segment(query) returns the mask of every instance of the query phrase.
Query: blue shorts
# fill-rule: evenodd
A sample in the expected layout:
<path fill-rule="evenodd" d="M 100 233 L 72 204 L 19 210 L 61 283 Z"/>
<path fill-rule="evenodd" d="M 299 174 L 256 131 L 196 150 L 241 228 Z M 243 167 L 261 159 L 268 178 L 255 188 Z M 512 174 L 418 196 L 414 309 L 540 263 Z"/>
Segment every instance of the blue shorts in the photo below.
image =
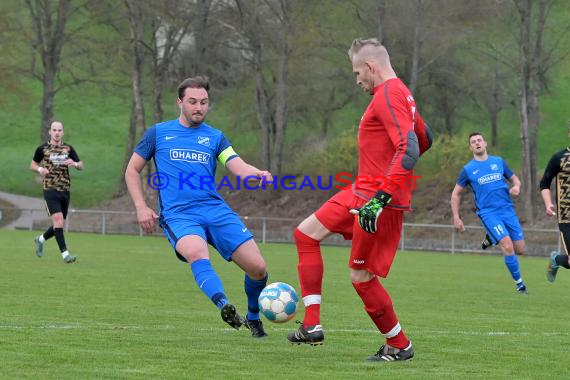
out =
<path fill-rule="evenodd" d="M 160 221 L 160 225 L 179 259 L 185 262 L 188 261 L 176 251 L 176 244 L 179 239 L 188 235 L 198 235 L 216 249 L 225 260 L 230 261 L 233 253 L 237 248 L 247 241 L 253 239 L 253 236 L 238 216 L 225 202 L 221 201 L 218 205 L 212 206 L 196 206 L 189 212 L 175 214 L 165 217 L 161 214 Z"/>
<path fill-rule="evenodd" d="M 512 241 L 524 240 L 524 233 L 514 210 L 508 210 L 500 212 L 492 213 L 487 213 L 484 215 L 478 215 L 492 243 L 495 245 L 506 236 L 510 236 Z"/>

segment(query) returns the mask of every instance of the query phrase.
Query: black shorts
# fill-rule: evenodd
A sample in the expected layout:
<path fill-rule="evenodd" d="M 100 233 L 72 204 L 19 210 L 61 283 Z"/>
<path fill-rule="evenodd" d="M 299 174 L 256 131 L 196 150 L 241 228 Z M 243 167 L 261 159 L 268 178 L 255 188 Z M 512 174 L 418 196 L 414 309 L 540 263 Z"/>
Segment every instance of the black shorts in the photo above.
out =
<path fill-rule="evenodd" d="M 562 246 L 565 251 L 560 253 L 564 253 L 567 255 L 569 254 L 570 244 L 570 223 L 559 223 L 559 228 L 562 242 Z"/>
<path fill-rule="evenodd" d="M 70 202 L 70 191 L 44 190 L 44 197 L 48 213 L 50 216 L 56 213 L 61 212 L 65 220 L 67 215 Z"/>

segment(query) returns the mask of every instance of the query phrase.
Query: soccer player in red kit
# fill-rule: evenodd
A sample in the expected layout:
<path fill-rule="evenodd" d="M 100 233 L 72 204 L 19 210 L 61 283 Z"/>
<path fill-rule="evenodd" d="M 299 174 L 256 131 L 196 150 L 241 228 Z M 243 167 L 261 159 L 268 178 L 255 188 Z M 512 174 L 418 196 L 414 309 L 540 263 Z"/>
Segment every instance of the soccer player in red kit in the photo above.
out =
<path fill-rule="evenodd" d="M 355 182 L 351 187 L 336 194 L 298 226 L 294 232 L 299 259 L 298 269 L 302 296 L 305 306 L 305 314 L 303 322 L 299 328 L 288 335 L 289 343 L 319 345 L 324 343 L 324 334 L 320 320 L 320 313 L 323 265 L 319 242 L 334 232 L 341 234 L 348 240 L 353 239 L 349 263 L 350 273 L 353 286 L 363 302 L 366 311 L 386 340 L 377 353 L 367 358 L 368 361 L 390 361 L 411 359 L 414 354 L 412 345 L 399 323 L 389 295 L 380 283 L 378 276 L 385 278 L 388 274 L 398 246 L 403 220 L 403 212 L 410 209 L 413 174 L 412 169 L 421 154 L 431 146 L 431 134 L 417 111 L 413 95 L 393 71 L 387 51 L 376 39 L 355 39 L 348 52 L 357 84 L 373 96 L 361 119 L 358 135 L 358 175 Z"/>

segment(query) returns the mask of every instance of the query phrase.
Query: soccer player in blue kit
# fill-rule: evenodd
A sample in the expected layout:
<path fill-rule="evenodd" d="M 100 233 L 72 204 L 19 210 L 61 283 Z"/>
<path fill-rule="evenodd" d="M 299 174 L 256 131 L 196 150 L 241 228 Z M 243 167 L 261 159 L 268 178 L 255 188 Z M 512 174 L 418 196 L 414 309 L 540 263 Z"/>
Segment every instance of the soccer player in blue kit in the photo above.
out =
<path fill-rule="evenodd" d="M 207 77 L 198 76 L 186 79 L 179 85 L 177 104 L 180 110 L 179 118 L 154 125 L 148 129 L 135 149 L 126 170 L 125 177 L 129 192 L 136 208 L 138 222 L 145 232 L 149 233 L 153 231 L 157 219 L 179 259 L 189 264 L 198 288 L 220 309 L 222 319 L 232 327 L 238 329 L 243 325 L 249 329 L 254 337 L 266 337 L 259 315 L 258 298 L 267 281 L 266 264 L 250 232 L 237 215 L 217 192 L 214 180 L 217 162 L 239 177 L 272 180 L 271 174 L 246 163 L 238 156 L 222 132 L 204 123 L 209 103 L 209 85 Z M 228 301 L 222 282 L 209 261 L 208 244 L 212 245 L 226 261 L 232 261 L 245 272 L 244 287 L 248 302 L 248 312 L 246 318 L 241 317 L 233 304 Z M 159 180 L 158 189 L 159 216 L 146 204 L 139 175 L 149 159 L 154 159 Z"/>
<path fill-rule="evenodd" d="M 464 231 L 465 228 L 459 214 L 460 196 L 465 187 L 469 186 L 473 193 L 477 210 L 476 212 L 482 223 L 492 244 L 498 244 L 504 256 L 504 261 L 516 285 L 517 293 L 528 294 L 527 289 L 520 273 L 519 263 L 516 254 L 524 254 L 525 250 L 524 234 L 515 211 L 510 195 L 519 196 L 521 183 L 518 177 L 513 173 L 504 160 L 500 157 L 487 155 L 487 144 L 481 133 L 475 133 L 469 134 L 469 146 L 474 158 L 462 168 L 451 196 L 451 204 L 454 226 L 459 231 Z M 508 182 L 512 185 L 509 190 Z"/>

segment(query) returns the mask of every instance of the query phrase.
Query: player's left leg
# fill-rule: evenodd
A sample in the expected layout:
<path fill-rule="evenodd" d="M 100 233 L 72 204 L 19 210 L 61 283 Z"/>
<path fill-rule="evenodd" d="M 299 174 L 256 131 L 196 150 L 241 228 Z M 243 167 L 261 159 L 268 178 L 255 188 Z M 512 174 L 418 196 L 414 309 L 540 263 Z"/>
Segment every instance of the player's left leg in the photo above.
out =
<path fill-rule="evenodd" d="M 504 262 L 512 277 L 515 282 L 517 291 L 526 295 L 527 290 L 520 273 L 520 268 L 518 259 L 515 253 L 512 236 L 520 240 L 524 240 L 524 235 L 514 212 L 506 216 L 497 214 L 488 214 L 479 216 L 486 231 L 492 242 L 498 245 L 503 254 Z M 505 221 L 512 219 L 508 226 Z"/>
<path fill-rule="evenodd" d="M 415 355 L 411 343 L 401 327 L 390 297 L 388 293 L 380 283 L 378 276 L 387 277 L 398 247 L 403 221 L 403 212 L 389 209 L 385 209 L 378 219 L 379 230 L 373 234 L 366 233 L 356 224 L 353 230 L 353 246 L 351 253 L 349 265 L 351 272 L 351 279 L 353 286 L 363 302 L 366 311 L 380 332 L 386 339 L 386 344 L 382 345 L 377 353 L 367 358 L 368 361 L 383 361 L 406 360 L 410 359 Z"/>
<path fill-rule="evenodd" d="M 54 229 L 55 238 L 58 242 L 64 263 L 72 263 L 76 261 L 77 257 L 76 255 L 72 255 L 68 252 L 64 237 L 63 228 L 68 214 L 68 210 L 70 203 L 70 191 L 61 192 L 60 196 L 61 200 L 61 207 L 63 220 L 59 232 Z M 62 246 L 66 247 L 62 251 Z"/>
<path fill-rule="evenodd" d="M 386 339 L 386 344 L 382 345 L 376 353 L 365 360 L 370 361 L 384 361 L 407 360 L 411 359 L 415 355 L 411 342 L 405 334 L 400 325 L 390 297 L 388 293 L 381 284 L 377 277 L 373 274 L 364 270 L 357 270 L 351 269 L 351 279 L 353 286 L 364 303 L 365 309 L 368 314 L 381 333 Z"/>
<path fill-rule="evenodd" d="M 508 235 L 499 241 L 499 246 L 504 256 L 504 262 L 512 277 L 515 282 L 517 292 L 524 294 L 528 294 L 527 288 L 522 278 L 520 271 L 520 267 L 518 259 L 515 253 L 515 248 L 514 243 Z M 516 242 L 519 250 L 522 250 L 519 252 L 524 252 L 524 240 L 520 240 Z"/>
<path fill-rule="evenodd" d="M 244 288 L 248 304 L 248 313 L 243 322 L 246 327 L 250 329 L 253 337 L 262 337 L 266 336 L 259 314 L 258 298 L 261 292 L 266 285 L 268 277 L 265 262 L 258 247 L 253 240 L 253 236 L 235 212 L 227 204 L 223 203 L 210 211 L 206 217 L 207 223 L 206 235 L 209 243 L 217 249 L 224 259 L 234 261 L 245 273 Z"/>
<path fill-rule="evenodd" d="M 516 255 L 509 256 L 505 255 L 505 262 L 516 284 L 517 291 L 521 294 L 528 294 L 527 287 L 523 281 L 520 271 L 520 267 L 517 256 L 518 255 L 524 255 L 526 251 L 526 247 L 523 230 L 516 214 L 513 210 L 506 213 L 503 217 L 503 224 L 507 231 L 512 243 L 512 250 Z M 508 248 L 508 241 L 505 241 L 506 247 Z M 505 249 L 501 248 L 504 253 Z"/>
<path fill-rule="evenodd" d="M 241 268 L 245 272 L 244 289 L 247 297 L 248 307 L 248 312 L 245 321 L 245 326 L 249 328 L 253 337 L 260 338 L 266 336 L 259 314 L 259 305 L 258 300 L 261 292 L 267 284 L 268 277 L 266 269 L 266 264 L 257 245 L 252 238 L 238 247 L 232 255 L 232 261 Z"/>

